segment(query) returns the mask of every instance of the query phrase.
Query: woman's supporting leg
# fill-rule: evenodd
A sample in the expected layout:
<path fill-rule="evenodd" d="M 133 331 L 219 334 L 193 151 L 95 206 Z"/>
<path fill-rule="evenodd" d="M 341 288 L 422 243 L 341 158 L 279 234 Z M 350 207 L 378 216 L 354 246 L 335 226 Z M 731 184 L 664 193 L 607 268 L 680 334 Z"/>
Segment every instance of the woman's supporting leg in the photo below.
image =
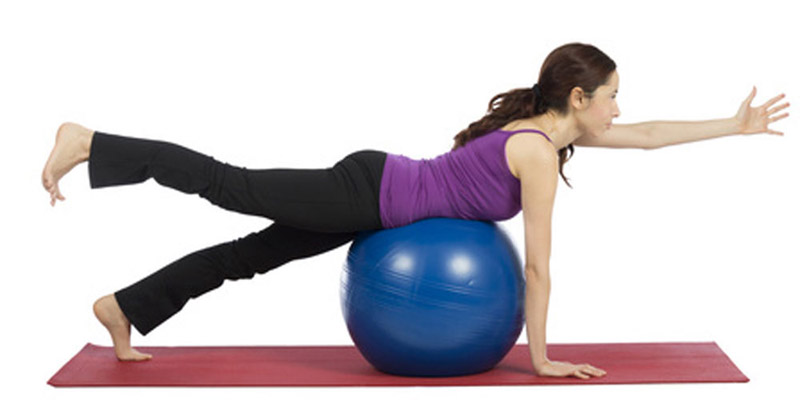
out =
<path fill-rule="evenodd" d="M 278 224 L 273 224 L 264 230 L 233 241 L 220 244 L 190 254 L 175 261 L 136 283 L 109 296 L 102 297 L 95 305 L 95 313 L 111 334 L 118 356 L 130 354 L 130 325 L 119 327 L 119 320 L 133 325 L 141 334 L 145 335 L 182 309 L 188 301 L 222 285 L 225 280 L 251 279 L 255 274 L 263 274 L 290 261 L 316 255 L 336 248 L 349 242 L 355 237 L 356 233 L 325 233 L 309 231 Z M 98 309 L 104 310 L 105 321 Z M 133 357 L 129 359 L 144 359 Z"/>
<path fill-rule="evenodd" d="M 378 201 L 381 176 L 386 153 L 368 150 L 350 154 L 330 169 L 267 169 L 253 170 L 229 165 L 187 148 L 167 142 L 126 137 L 95 131 L 89 161 L 90 184 L 94 188 L 143 182 L 152 177 L 160 184 L 187 193 L 196 194 L 225 209 L 251 215 L 263 216 L 281 224 L 321 232 L 351 232 L 381 228 Z"/>
<path fill-rule="evenodd" d="M 140 352 L 133 348 L 130 343 L 131 324 L 122 311 L 113 294 L 98 299 L 93 306 L 94 314 L 111 335 L 116 356 L 121 361 L 144 361 L 152 358 L 152 355 Z"/>

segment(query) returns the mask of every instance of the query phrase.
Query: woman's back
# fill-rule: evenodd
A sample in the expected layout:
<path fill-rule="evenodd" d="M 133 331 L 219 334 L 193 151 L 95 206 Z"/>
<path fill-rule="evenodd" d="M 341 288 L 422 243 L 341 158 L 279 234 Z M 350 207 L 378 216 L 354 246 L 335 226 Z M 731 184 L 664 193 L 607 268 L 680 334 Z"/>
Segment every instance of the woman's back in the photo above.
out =
<path fill-rule="evenodd" d="M 431 159 L 414 160 L 401 155 L 389 154 L 384 167 L 380 196 L 381 221 L 385 228 L 401 226 L 424 218 L 437 217 L 488 220 L 505 220 L 514 216 L 521 210 L 520 181 L 511 173 L 505 152 L 506 141 L 513 135 L 522 132 L 535 132 L 549 139 L 542 131 L 528 129 L 511 131 L 497 130 L 472 140 L 464 146 Z"/>

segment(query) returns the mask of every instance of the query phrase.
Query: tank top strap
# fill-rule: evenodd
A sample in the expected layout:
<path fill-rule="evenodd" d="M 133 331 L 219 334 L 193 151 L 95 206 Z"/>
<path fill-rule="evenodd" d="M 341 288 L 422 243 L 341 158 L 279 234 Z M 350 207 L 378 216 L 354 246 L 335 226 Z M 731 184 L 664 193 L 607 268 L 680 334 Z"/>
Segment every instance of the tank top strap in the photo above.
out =
<path fill-rule="evenodd" d="M 532 133 L 537 133 L 543 136 L 549 141 L 552 143 L 552 141 L 549 137 L 548 135 L 541 131 L 533 129 L 524 129 L 509 131 L 498 129 L 499 132 L 508 133 L 512 134 L 525 132 Z"/>

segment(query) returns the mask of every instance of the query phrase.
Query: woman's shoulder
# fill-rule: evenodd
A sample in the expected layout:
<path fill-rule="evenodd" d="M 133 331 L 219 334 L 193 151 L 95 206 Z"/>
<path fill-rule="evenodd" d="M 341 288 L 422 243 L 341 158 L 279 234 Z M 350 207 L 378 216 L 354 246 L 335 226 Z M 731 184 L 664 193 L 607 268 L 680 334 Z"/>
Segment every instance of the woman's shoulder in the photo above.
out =
<path fill-rule="evenodd" d="M 558 155 L 553 146 L 547 139 L 537 133 L 520 132 L 510 136 L 506 142 L 505 147 L 506 156 L 512 174 L 517 177 L 521 177 L 520 172 L 526 168 L 532 168 L 541 169 L 548 166 L 558 166 Z"/>

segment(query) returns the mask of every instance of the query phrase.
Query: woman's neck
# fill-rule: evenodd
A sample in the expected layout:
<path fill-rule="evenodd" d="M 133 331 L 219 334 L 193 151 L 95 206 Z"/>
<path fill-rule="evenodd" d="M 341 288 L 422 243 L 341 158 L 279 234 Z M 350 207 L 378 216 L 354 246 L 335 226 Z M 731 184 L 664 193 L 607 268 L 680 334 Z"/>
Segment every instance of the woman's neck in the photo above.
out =
<path fill-rule="evenodd" d="M 520 127 L 536 129 L 543 131 L 550 137 L 557 151 L 569 145 L 582 135 L 583 133 L 577 126 L 575 119 L 568 116 L 561 116 L 551 110 L 546 113 L 533 117 L 515 121 L 515 126 Z"/>

